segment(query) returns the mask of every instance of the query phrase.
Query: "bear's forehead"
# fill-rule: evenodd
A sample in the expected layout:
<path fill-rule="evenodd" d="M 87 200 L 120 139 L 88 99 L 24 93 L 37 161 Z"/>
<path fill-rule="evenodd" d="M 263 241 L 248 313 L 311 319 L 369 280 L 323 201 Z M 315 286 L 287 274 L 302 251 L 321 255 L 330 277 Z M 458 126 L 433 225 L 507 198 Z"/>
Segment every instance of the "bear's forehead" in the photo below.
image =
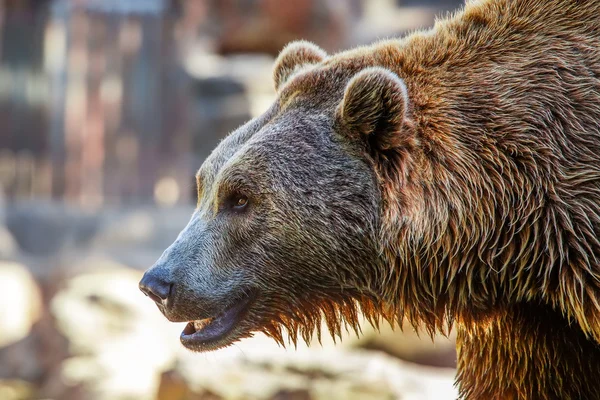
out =
<path fill-rule="evenodd" d="M 207 185 L 212 185 L 219 174 L 226 170 L 236 169 L 242 172 L 253 172 L 259 169 L 266 170 L 293 164 L 314 156 L 329 145 L 331 133 L 332 119 L 326 112 L 315 113 L 304 108 L 304 103 L 300 102 L 294 106 L 288 105 L 286 109 L 276 109 L 258 118 L 251 121 L 239 128 L 224 139 L 204 162 L 197 174 L 197 178 Z"/>

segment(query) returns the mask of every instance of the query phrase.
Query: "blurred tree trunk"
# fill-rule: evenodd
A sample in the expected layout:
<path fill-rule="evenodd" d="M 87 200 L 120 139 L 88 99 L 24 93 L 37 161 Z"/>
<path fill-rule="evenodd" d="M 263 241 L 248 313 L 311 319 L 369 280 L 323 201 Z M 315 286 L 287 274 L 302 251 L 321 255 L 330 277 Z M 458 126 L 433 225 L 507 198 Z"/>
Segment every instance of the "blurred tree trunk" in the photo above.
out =
<path fill-rule="evenodd" d="M 0 127 L 0 191 L 3 186 L 5 191 L 30 196 L 36 189 L 40 178 L 47 175 L 48 167 L 43 156 L 48 146 L 47 127 L 47 108 L 44 99 L 45 92 L 43 71 L 44 57 L 44 28 L 47 18 L 43 1 L 5 1 L 0 4 Z M 46 169 L 36 176 L 35 171 L 38 168 Z"/>
<path fill-rule="evenodd" d="M 172 23 L 165 3 L 159 0 L 146 0 L 134 2 L 97 1 L 88 9 L 73 11 L 67 40 L 69 59 L 67 88 L 81 87 L 84 106 L 65 109 L 66 138 L 72 138 L 68 152 L 72 159 L 67 161 L 67 196 L 72 199 L 78 196 L 85 205 L 95 206 L 106 200 L 113 202 L 146 202 L 154 198 L 155 186 L 164 175 L 172 176 L 180 186 L 188 183 L 186 178 L 175 179 L 190 174 L 189 165 L 173 162 L 186 159 L 187 128 L 181 111 L 173 112 L 171 105 L 178 105 L 185 111 L 186 94 L 182 89 L 181 74 L 176 59 Z M 169 144 L 180 147 L 174 152 L 170 151 Z M 70 104 L 68 92 L 65 104 Z"/>

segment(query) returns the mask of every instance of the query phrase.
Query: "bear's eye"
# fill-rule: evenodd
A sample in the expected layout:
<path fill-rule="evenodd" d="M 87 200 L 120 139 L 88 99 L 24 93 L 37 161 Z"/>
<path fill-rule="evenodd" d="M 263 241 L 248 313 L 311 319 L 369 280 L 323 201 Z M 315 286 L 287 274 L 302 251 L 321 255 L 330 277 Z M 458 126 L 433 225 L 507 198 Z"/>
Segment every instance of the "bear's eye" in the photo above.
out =
<path fill-rule="evenodd" d="M 233 209 L 238 210 L 244 209 L 247 205 L 248 204 L 248 200 L 247 196 L 239 194 L 237 194 L 232 197 L 232 203 L 231 201 L 232 207 Z"/>

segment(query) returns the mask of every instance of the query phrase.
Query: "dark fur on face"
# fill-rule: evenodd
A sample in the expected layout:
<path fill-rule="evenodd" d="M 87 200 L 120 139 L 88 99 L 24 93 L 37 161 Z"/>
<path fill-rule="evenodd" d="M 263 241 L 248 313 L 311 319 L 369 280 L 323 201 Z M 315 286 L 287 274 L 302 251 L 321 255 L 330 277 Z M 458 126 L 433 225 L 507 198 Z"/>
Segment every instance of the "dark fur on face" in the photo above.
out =
<path fill-rule="evenodd" d="M 294 93 L 283 89 L 281 98 L 266 114 L 242 127 L 222 142 L 197 173 L 199 193 L 198 207 L 188 226 L 153 268 L 176 283 L 168 306 L 160 306 L 167 317 L 174 321 L 191 321 L 213 316 L 245 297 L 252 297 L 247 313 L 225 339 L 205 344 L 188 346 L 200 350 L 209 350 L 224 346 L 255 331 L 263 331 L 283 344 L 286 333 L 295 343 L 299 336 L 308 341 L 324 316 L 331 334 L 338 336 L 345 325 L 358 331 L 358 312 L 375 319 L 386 313 L 384 304 L 371 290 L 370 275 L 356 269 L 356 265 L 365 264 L 374 270 L 379 258 L 377 248 L 379 217 L 377 210 L 379 199 L 375 176 L 369 164 L 355 154 L 347 153 L 350 149 L 336 133 L 335 107 L 330 106 L 331 115 L 321 109 L 327 103 L 335 104 L 335 99 L 324 97 L 318 102 L 302 93 Z M 231 206 L 241 195 L 248 201 L 242 210 Z"/>
<path fill-rule="evenodd" d="M 382 317 L 393 323 L 401 317 L 432 332 L 458 328 L 460 395 L 467 399 L 600 398 L 600 292 L 600 1 L 489 0 L 469 3 L 460 14 L 438 22 L 433 30 L 327 57 L 323 51 L 302 41 L 284 49 L 274 69 L 278 100 L 264 115 L 240 128 L 221 143 L 198 172 L 199 205 L 188 227 L 154 267 L 175 282 L 173 301 L 161 310 L 172 320 L 195 320 L 216 314 L 241 298 L 251 298 L 246 312 L 228 336 L 198 350 L 217 348 L 261 330 L 283 344 L 285 328 L 294 343 L 299 336 L 307 341 L 324 317 L 333 336 L 346 324 L 357 331 L 359 310 L 375 323 Z M 242 209 L 231 206 L 241 197 L 248 199 Z"/>

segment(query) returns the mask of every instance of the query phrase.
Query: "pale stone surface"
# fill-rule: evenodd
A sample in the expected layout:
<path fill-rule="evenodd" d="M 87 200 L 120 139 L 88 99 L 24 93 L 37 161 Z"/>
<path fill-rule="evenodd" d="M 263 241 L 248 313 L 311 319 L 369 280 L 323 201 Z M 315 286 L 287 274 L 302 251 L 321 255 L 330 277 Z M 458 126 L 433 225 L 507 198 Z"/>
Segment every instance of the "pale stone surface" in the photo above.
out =
<path fill-rule="evenodd" d="M 0 223 L 0 259 L 6 259 L 14 257 L 17 253 L 18 249 L 18 245 L 9 231 Z"/>
<path fill-rule="evenodd" d="M 25 381 L 12 379 L 10 380 L 0 380 L 0 399 L 5 400 L 29 400 L 35 397 L 35 389 L 32 384 Z"/>
<path fill-rule="evenodd" d="M 284 349 L 274 345 L 271 339 L 258 335 L 232 347 L 204 355 L 187 354 L 181 357 L 179 369 L 195 392 L 206 390 L 225 399 L 271 399 L 283 392 L 303 391 L 311 399 L 454 399 L 457 394 L 453 386 L 454 373 L 452 369 L 429 368 L 407 363 L 376 352 L 351 350 L 341 347 L 328 347 L 323 348 L 299 344 L 297 349 Z"/>
<path fill-rule="evenodd" d="M 168 323 L 155 307 L 137 288 L 141 273 L 112 263 L 105 263 L 103 268 L 74 277 L 67 282 L 65 289 L 58 293 L 52 301 L 51 309 L 60 330 L 69 340 L 69 350 L 72 356 L 62 365 L 62 378 L 71 385 L 82 384 L 93 394 L 94 399 L 111 399 L 126 398 L 149 399 L 154 397 L 159 373 L 173 362 L 176 350 L 180 346 L 178 340 L 179 328 L 174 324 Z"/>
<path fill-rule="evenodd" d="M 0 348 L 24 338 L 28 334 L 34 322 L 39 318 L 41 310 L 41 295 L 36 283 L 26 267 L 18 263 L 6 261 L 0 261 L 0 294 L 0 322 Z"/>
<path fill-rule="evenodd" d="M 81 274 L 67 281 L 64 288 L 54 298 L 51 307 L 60 331 L 68 340 L 70 357 L 62 365 L 61 377 L 68 386 L 82 385 L 90 397 L 96 399 L 155 399 L 160 388 L 161 398 L 201 398 L 209 393 L 223 399 L 277 399 L 292 395 L 296 398 L 319 399 L 448 399 L 456 397 L 453 386 L 453 369 L 429 368 L 407 363 L 381 353 L 351 348 L 357 340 L 349 338 L 347 345 L 335 345 L 326 339 L 323 346 L 299 343 L 297 348 L 281 348 L 271 339 L 259 334 L 225 349 L 205 354 L 190 353 L 179 344 L 179 335 L 184 325 L 168 323 L 151 302 L 137 290 L 137 285 L 142 273 L 111 262 L 98 260 L 96 270 Z"/>
<path fill-rule="evenodd" d="M 427 365 L 443 367 L 450 367 L 454 368 L 456 364 L 456 332 L 452 330 L 447 338 L 441 335 L 435 335 L 433 342 L 428 333 L 421 331 L 416 331 L 409 323 L 404 323 L 403 328 L 393 327 L 386 323 L 381 324 L 380 328 L 376 329 L 363 322 L 363 334 L 359 339 L 351 341 L 353 347 L 382 351 L 388 354 L 404 360 Z"/>

